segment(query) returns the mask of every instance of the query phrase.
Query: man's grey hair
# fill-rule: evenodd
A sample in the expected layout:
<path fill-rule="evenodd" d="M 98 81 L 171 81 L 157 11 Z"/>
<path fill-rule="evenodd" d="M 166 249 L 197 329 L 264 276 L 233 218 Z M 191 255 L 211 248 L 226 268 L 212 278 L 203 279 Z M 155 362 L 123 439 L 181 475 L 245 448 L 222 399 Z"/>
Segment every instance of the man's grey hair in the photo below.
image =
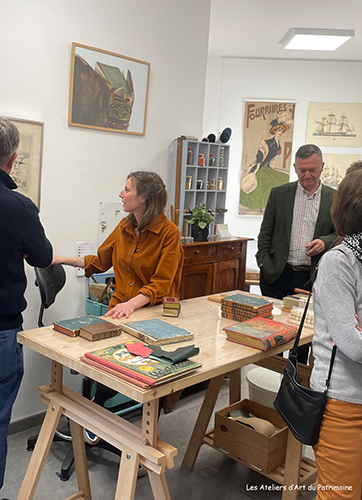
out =
<path fill-rule="evenodd" d="M 295 157 L 295 161 L 299 158 L 304 159 L 308 158 L 314 154 L 317 154 L 321 161 L 322 163 L 323 161 L 323 157 L 322 152 L 319 147 L 313 144 L 308 144 L 301 146 L 297 151 Z"/>
<path fill-rule="evenodd" d="M 9 120 L 0 116 L 0 167 L 4 166 L 10 159 L 17 150 L 19 145 L 20 137 L 19 131 L 15 125 Z"/>

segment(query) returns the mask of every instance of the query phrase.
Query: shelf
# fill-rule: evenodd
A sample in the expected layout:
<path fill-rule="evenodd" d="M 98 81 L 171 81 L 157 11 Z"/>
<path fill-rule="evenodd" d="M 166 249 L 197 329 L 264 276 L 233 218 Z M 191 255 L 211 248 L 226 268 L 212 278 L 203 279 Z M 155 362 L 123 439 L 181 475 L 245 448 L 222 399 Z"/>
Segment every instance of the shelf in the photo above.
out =
<path fill-rule="evenodd" d="M 196 205 L 205 204 L 214 214 L 217 207 L 225 208 L 228 177 L 229 146 L 221 143 L 209 143 L 201 141 L 190 141 L 179 137 L 174 143 L 172 173 L 172 180 L 170 198 L 170 203 L 173 208 L 174 220 L 182 233 L 184 227 L 183 220 L 184 209 L 193 209 Z M 222 179 L 222 190 L 213 190 L 207 189 L 208 182 L 213 179 L 216 187 L 220 176 Z M 203 154 L 205 158 L 205 166 L 198 165 L 198 160 L 199 154 Z M 224 214 L 217 213 L 217 223 L 224 223 Z M 192 177 L 191 182 L 191 189 L 186 189 L 186 176 Z M 215 165 L 208 165 L 210 155 L 214 155 L 215 159 Z M 202 181 L 202 189 L 197 189 L 197 181 Z M 219 167 L 221 155 L 223 150 L 223 166 Z M 188 151 L 192 149 L 192 162 L 188 156 Z"/>

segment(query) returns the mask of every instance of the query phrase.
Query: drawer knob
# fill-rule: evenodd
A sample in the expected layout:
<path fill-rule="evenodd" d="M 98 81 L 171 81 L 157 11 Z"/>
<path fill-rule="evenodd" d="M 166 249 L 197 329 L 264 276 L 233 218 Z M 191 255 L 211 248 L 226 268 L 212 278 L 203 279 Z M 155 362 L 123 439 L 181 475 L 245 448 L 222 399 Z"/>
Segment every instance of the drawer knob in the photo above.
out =
<path fill-rule="evenodd" d="M 195 255 L 200 254 L 200 251 L 198 250 L 196 250 L 194 251 Z"/>

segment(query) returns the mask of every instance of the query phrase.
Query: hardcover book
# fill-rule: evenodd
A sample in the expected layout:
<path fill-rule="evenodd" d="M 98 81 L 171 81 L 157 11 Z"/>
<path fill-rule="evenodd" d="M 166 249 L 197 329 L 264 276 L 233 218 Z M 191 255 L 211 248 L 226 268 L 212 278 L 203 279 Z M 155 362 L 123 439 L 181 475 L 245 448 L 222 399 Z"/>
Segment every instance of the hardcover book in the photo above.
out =
<path fill-rule="evenodd" d="M 221 304 L 225 306 L 233 307 L 237 309 L 241 309 L 259 313 L 266 311 L 272 310 L 274 303 L 260 297 L 255 297 L 248 295 L 238 294 L 234 294 L 221 299 Z"/>
<path fill-rule="evenodd" d="M 58 331 L 65 334 L 73 337 L 75 336 L 79 336 L 80 332 L 80 328 L 91 324 L 100 323 L 106 321 L 96 316 L 90 315 L 85 316 L 53 322 L 53 326 L 54 330 Z"/>
<path fill-rule="evenodd" d="M 146 343 L 153 345 L 159 345 L 188 340 L 193 338 L 194 335 L 186 330 L 158 319 L 148 319 L 150 320 L 132 321 L 127 323 L 123 323 L 121 326 L 123 331 L 137 338 Z"/>
<path fill-rule="evenodd" d="M 180 377 L 193 371 L 202 366 L 201 364 L 193 361 L 187 360 L 173 364 L 164 363 L 158 360 L 143 357 L 131 354 L 123 343 L 112 346 L 85 353 L 85 357 L 96 363 L 101 367 L 104 366 L 115 371 L 149 385 L 152 386 Z"/>
<path fill-rule="evenodd" d="M 80 328 L 80 337 L 84 338 L 90 341 L 95 341 L 103 339 L 117 336 L 121 334 L 121 330 L 120 326 L 114 324 L 108 321 L 104 321 L 97 323 L 93 323 L 89 325 L 84 326 Z"/>
<path fill-rule="evenodd" d="M 294 339 L 297 333 L 297 327 L 267 318 L 256 316 L 254 318 L 224 328 L 228 340 L 242 344 L 250 347 L 254 347 L 262 350 L 266 350 L 271 348 L 288 342 Z"/>
<path fill-rule="evenodd" d="M 224 317 L 231 319 L 231 316 L 240 317 L 241 322 L 242 321 L 246 319 L 250 319 L 258 315 L 259 316 L 267 317 L 271 315 L 271 310 L 264 311 L 259 313 L 251 311 L 244 310 L 222 305 L 221 310 L 223 318 Z"/>

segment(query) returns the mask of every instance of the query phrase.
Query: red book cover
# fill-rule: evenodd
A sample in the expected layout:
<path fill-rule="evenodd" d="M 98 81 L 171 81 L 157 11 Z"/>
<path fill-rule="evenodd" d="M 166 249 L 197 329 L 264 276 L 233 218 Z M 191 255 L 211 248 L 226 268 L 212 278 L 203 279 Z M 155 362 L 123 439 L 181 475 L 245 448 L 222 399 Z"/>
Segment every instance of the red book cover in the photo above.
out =
<path fill-rule="evenodd" d="M 253 318 L 224 328 L 228 339 L 241 344 L 265 350 L 288 342 L 294 339 L 297 333 L 297 327 L 292 325 L 276 321 L 272 319 L 259 316 Z"/>

